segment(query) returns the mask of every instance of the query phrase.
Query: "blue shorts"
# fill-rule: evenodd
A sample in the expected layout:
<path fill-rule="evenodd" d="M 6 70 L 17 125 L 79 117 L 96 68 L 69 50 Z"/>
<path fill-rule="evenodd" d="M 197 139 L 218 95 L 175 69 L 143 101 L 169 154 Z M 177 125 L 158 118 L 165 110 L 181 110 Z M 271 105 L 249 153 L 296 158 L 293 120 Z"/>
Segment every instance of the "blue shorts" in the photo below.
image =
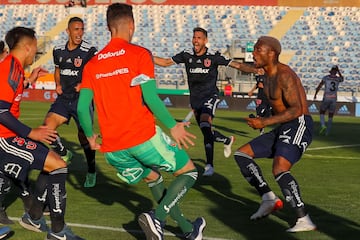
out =
<path fill-rule="evenodd" d="M 271 131 L 257 137 L 251 141 L 249 143 L 254 153 L 254 158 L 273 158 L 277 156 L 281 156 L 288 160 L 290 163 L 295 164 L 300 158 L 312 141 L 313 131 L 313 121 L 311 115 L 303 115 L 298 118 L 286 123 L 282 124 Z"/>
<path fill-rule="evenodd" d="M 201 114 L 208 114 L 213 118 L 214 118 L 216 109 L 220 101 L 220 100 L 216 95 L 212 97 L 207 99 L 202 103 L 200 107 L 196 108 L 193 109 L 195 114 L 196 118 L 199 118 Z"/>
<path fill-rule="evenodd" d="M 51 113 L 49 112 L 55 113 L 62 116 L 66 118 L 67 120 L 66 124 L 69 124 L 71 117 L 74 119 L 79 130 L 81 128 L 77 113 L 78 95 L 79 94 L 74 94 L 74 97 L 68 97 L 68 95 L 58 95 L 57 99 L 54 101 L 50 108 L 48 112 Z M 93 119 L 94 109 L 93 104 L 90 108 L 90 112 Z"/>
<path fill-rule="evenodd" d="M 0 171 L 10 178 L 18 179 L 23 182 L 27 177 L 30 170 L 33 169 L 42 170 L 44 166 L 45 160 L 50 150 L 42 143 L 33 140 L 28 138 L 17 137 L 4 138 L 0 138 Z"/>

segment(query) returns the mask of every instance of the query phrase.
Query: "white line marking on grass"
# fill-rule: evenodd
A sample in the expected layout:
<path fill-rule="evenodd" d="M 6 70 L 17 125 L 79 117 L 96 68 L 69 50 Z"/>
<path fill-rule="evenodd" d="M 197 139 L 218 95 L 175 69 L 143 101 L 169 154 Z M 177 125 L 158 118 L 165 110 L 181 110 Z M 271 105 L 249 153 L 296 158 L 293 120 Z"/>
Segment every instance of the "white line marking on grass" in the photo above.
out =
<path fill-rule="evenodd" d="M 305 154 L 307 153 L 303 154 L 308 157 L 321 158 L 336 159 L 359 159 L 360 157 L 352 157 L 336 156 L 327 156 L 319 155 Z"/>
<path fill-rule="evenodd" d="M 127 230 L 123 228 L 111 227 L 105 226 L 91 225 L 87 224 L 71 223 L 66 223 L 68 226 L 75 227 L 90 229 L 108 230 L 111 231 L 127 233 L 134 233 L 141 234 L 144 233 L 140 230 Z M 220 238 L 206 237 L 204 235 L 203 239 L 206 240 L 232 240 L 230 239 Z M 164 232 L 164 235 L 169 236 L 175 237 L 181 235 L 176 235 L 172 233 L 168 232 Z M 15 221 L 19 221 L 20 219 L 21 218 L 12 217 L 8 217 L 12 220 Z M 47 220 L 47 224 L 49 224 L 52 222 L 48 221 Z"/>
<path fill-rule="evenodd" d="M 360 144 L 351 144 L 349 145 L 341 145 L 333 146 L 319 147 L 313 148 L 309 148 L 305 151 L 318 150 L 329 149 L 340 148 L 355 147 L 360 146 Z"/>

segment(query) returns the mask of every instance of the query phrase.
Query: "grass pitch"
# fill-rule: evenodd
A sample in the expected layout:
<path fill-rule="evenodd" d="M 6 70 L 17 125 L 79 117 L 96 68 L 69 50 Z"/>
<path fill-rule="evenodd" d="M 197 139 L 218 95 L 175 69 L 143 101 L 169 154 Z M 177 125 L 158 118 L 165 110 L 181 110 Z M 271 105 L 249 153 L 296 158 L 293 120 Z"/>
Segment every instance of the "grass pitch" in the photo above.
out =
<path fill-rule="evenodd" d="M 313 142 L 301 160 L 293 168 L 292 172 L 300 185 L 302 196 L 314 222 L 318 227 L 317 231 L 293 234 L 284 232 L 294 220 L 294 214 L 288 205 L 282 210 L 262 220 L 254 222 L 249 220 L 250 215 L 257 210 L 260 199 L 256 192 L 243 178 L 233 158 L 224 159 L 222 144 L 215 144 L 215 175 L 209 178 L 201 177 L 205 162 L 201 133 L 193 118 L 192 125 L 188 130 L 197 136 L 196 145 L 188 150 L 198 169 L 200 177 L 194 187 L 180 204 L 185 216 L 192 220 L 202 215 L 208 223 L 204 233 L 204 239 L 220 240 L 225 239 L 248 240 L 325 240 L 332 239 L 351 240 L 360 238 L 360 164 L 360 141 L 358 135 L 360 131 L 360 118 L 335 116 L 331 136 L 318 136 L 319 116 L 314 114 L 315 126 L 315 134 Z M 123 183 L 116 177 L 114 169 L 106 163 L 102 154 L 97 151 L 97 186 L 89 190 L 83 187 L 86 171 L 86 161 L 77 139 L 76 128 L 72 120 L 69 126 L 61 126 L 58 130 L 66 145 L 75 155 L 70 165 L 67 186 L 68 196 L 66 220 L 75 233 L 88 240 L 145 239 L 135 218 L 142 212 L 147 211 L 155 206 L 148 188 L 144 183 L 132 186 Z M 215 128 L 226 135 L 234 135 L 236 139 L 233 150 L 258 135 L 258 131 L 253 130 L 247 126 L 244 119 L 250 112 L 232 112 L 218 109 L 214 123 Z M 33 127 L 41 125 L 50 103 L 23 102 L 21 120 Z M 16 221 L 23 213 L 22 202 L 17 196 L 17 191 L 14 189 L 6 198 L 7 214 Z M 23 229 L 17 222 L 11 226 L 13 232 L 9 239 L 24 240 L 36 240 L 45 238 L 46 233 L 36 233 Z M 257 161 L 274 192 L 283 199 L 281 192 L 271 174 L 272 161 L 268 159 L 258 159 Z M 176 239 L 180 231 L 172 220 L 168 219 L 165 231 L 165 239 Z M 180 120 L 186 116 L 188 109 L 169 109 L 174 117 Z M 164 172 L 163 177 L 167 183 L 174 177 Z M 35 179 L 38 171 L 33 171 L 30 179 Z"/>

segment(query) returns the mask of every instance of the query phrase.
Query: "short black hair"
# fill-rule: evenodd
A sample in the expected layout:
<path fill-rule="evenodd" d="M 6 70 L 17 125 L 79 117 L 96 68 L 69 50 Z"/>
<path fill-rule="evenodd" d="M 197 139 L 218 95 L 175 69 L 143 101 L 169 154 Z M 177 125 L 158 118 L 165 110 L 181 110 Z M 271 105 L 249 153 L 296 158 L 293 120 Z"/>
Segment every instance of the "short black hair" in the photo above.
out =
<path fill-rule="evenodd" d="M 258 42 L 261 42 L 269 47 L 275 52 L 277 56 L 279 56 L 281 52 L 281 45 L 279 40 L 271 36 L 262 36 L 258 38 Z"/>
<path fill-rule="evenodd" d="M 133 8 L 131 5 L 122 3 L 114 3 L 110 5 L 109 4 L 107 11 L 106 17 L 107 21 L 107 24 L 109 28 L 114 24 L 114 22 L 120 19 L 124 19 L 128 18 L 129 19 L 134 20 L 133 12 Z"/>
<path fill-rule="evenodd" d="M 81 22 L 83 25 L 84 23 L 83 19 L 82 19 L 79 17 L 71 17 L 68 22 L 68 28 L 70 24 L 74 22 Z"/>
<path fill-rule="evenodd" d="M 32 28 L 23 27 L 19 26 L 20 27 L 15 27 L 8 31 L 5 37 L 5 40 L 10 50 L 14 49 L 20 41 L 24 38 L 29 38 L 36 39 L 35 32 Z"/>
<path fill-rule="evenodd" d="M 203 28 L 199 27 L 195 27 L 193 30 L 193 33 L 198 32 L 202 32 L 205 36 L 207 39 L 208 34 L 206 30 Z"/>

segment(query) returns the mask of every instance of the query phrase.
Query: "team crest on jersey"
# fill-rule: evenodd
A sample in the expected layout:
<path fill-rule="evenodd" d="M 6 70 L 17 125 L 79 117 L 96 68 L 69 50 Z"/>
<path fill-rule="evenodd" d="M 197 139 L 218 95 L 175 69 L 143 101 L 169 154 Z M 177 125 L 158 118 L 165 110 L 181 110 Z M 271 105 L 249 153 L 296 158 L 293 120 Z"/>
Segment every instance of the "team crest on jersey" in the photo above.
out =
<path fill-rule="evenodd" d="M 80 58 L 75 58 L 74 61 L 74 66 L 76 67 L 80 67 L 82 63 L 82 59 Z"/>
<path fill-rule="evenodd" d="M 211 63 L 211 60 L 208 58 L 207 57 L 204 61 L 204 66 L 206 67 L 210 67 Z"/>

